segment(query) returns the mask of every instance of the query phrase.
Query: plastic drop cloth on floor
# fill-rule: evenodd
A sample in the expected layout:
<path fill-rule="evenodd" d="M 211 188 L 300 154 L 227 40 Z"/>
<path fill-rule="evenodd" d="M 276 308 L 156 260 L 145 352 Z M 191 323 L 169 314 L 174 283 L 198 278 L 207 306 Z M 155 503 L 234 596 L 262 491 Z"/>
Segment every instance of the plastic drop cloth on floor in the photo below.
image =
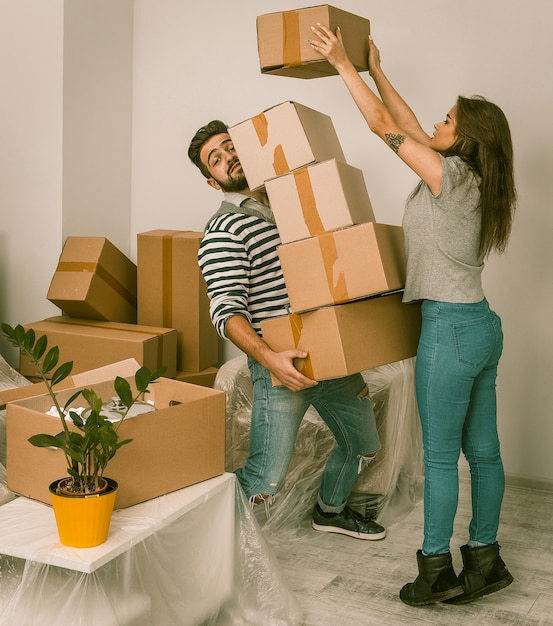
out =
<path fill-rule="evenodd" d="M 349 504 L 360 512 L 372 514 L 385 526 L 390 526 L 408 514 L 422 494 L 424 468 L 420 424 L 414 388 L 414 357 L 362 372 L 372 401 L 382 446 L 374 461 L 362 471 L 349 499 Z M 334 438 L 315 409 L 310 407 L 299 429 L 294 455 L 286 479 L 276 495 L 268 517 L 256 505 L 256 516 L 263 529 L 272 540 L 278 537 L 289 539 L 292 535 L 300 536 L 304 532 L 311 532 L 310 523 L 312 508 L 315 502 L 323 469 L 334 443 Z M 227 362 L 219 370 L 213 386 L 227 393 L 226 471 L 234 471 L 243 465 L 248 455 L 253 387 L 245 356 L 239 356 Z"/>
<path fill-rule="evenodd" d="M 237 481 L 233 479 L 232 484 L 234 516 L 232 520 L 234 544 L 230 547 L 215 535 L 206 550 L 205 536 L 200 543 L 197 538 L 206 534 L 210 516 L 219 516 L 216 501 L 210 510 L 202 504 L 92 572 L 88 573 L 0 554 L 0 626 L 171 626 L 300 626 L 303 622 L 301 609 L 281 571 L 280 567 Z M 5 410 L 1 410 L 0 418 L 0 504 L 4 505 L 18 497 L 7 489 L 5 477 Z M 10 517 L 9 506 L 0 506 L 0 528 L 18 527 L 19 516 Z M 0 384 L 6 389 L 27 384 L 15 373 L 0 378 Z M 189 605 L 184 598 L 191 587 L 196 588 L 194 618 L 190 617 Z M 231 552 L 231 571 L 222 566 L 221 553 L 224 549 Z M 201 564 L 202 576 L 195 575 L 200 568 L 192 565 L 195 559 Z M 223 595 L 213 603 L 213 589 Z M 7 365 L 0 356 L 0 365 L 4 372 Z M 40 534 L 43 530 L 37 526 L 32 532 Z M 200 609 L 205 599 L 206 609 Z"/>

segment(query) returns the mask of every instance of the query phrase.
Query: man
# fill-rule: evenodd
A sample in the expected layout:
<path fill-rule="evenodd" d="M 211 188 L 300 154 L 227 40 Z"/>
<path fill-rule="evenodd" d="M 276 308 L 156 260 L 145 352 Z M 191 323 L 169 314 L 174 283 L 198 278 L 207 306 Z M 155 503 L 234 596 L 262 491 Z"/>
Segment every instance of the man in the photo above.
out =
<path fill-rule="evenodd" d="M 271 504 L 287 472 L 300 423 L 309 406 L 315 407 L 337 440 L 324 469 L 312 523 L 314 529 L 370 540 L 385 538 L 386 531 L 383 527 L 345 505 L 359 473 L 373 458 L 380 446 L 373 410 L 366 385 L 361 374 L 319 382 L 307 378 L 294 367 L 294 359 L 307 357 L 306 353 L 296 349 L 275 353 L 262 339 L 260 325 L 261 320 L 289 313 L 289 301 L 277 252 L 281 240 L 264 190 L 250 191 L 225 123 L 215 120 L 198 130 L 191 142 L 188 155 L 214 189 L 223 191 L 224 201 L 208 223 L 198 256 L 200 268 L 207 283 L 211 318 L 220 336 L 230 340 L 247 355 L 254 391 L 252 409 L 249 456 L 244 467 L 235 473 L 250 503 Z M 284 386 L 272 387 L 271 372 Z"/>

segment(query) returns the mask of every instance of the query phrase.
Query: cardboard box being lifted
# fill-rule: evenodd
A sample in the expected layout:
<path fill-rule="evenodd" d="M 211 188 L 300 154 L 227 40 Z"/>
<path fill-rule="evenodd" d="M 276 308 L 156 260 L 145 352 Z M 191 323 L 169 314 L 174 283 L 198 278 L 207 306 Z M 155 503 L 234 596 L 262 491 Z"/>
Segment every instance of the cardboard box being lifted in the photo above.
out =
<path fill-rule="evenodd" d="M 137 241 L 138 283 L 138 323 L 147 325 L 174 328 L 177 332 L 177 369 L 181 371 L 198 372 L 212 366 L 218 362 L 218 336 L 210 318 L 207 286 L 198 265 L 198 249 L 203 236 L 203 232 L 158 229 L 138 234 Z"/>
<path fill-rule="evenodd" d="M 405 285 L 406 262 L 403 229 L 399 226 L 370 222 L 281 245 L 278 250 L 292 311 L 297 313 L 363 298 L 381 293 L 403 289 Z"/>
<path fill-rule="evenodd" d="M 296 171 L 266 181 L 265 186 L 279 232 L 283 244 L 358 224 L 375 221 L 375 218 L 362 171 L 348 164 L 333 159 L 295 170 Z"/>
<path fill-rule="evenodd" d="M 251 118 L 229 127 L 229 134 L 234 144 L 250 189 L 254 190 L 263 187 L 265 180 L 288 173 L 294 170 L 316 162 L 333 159 L 345 162 L 346 160 L 331 118 L 325 114 L 295 102 L 288 101 L 274 106 Z"/>
<path fill-rule="evenodd" d="M 261 15 L 257 17 L 257 33 L 260 67 L 262 73 L 294 77 L 307 79 L 338 74 L 333 66 L 319 53 L 310 46 L 310 39 L 315 38 L 310 28 L 318 23 L 325 25 L 334 33 L 339 25 L 341 31 L 344 45 L 350 59 L 359 72 L 368 70 L 368 37 L 370 33 L 370 20 L 329 5 L 316 6 Z"/>
<path fill-rule="evenodd" d="M 416 355 L 421 326 L 421 309 L 419 304 L 402 304 L 402 291 L 315 310 L 299 314 L 293 314 L 265 320 L 261 324 L 263 338 L 272 349 L 278 352 L 291 349 L 298 349 L 308 352 L 307 359 L 295 359 L 295 365 L 300 372 L 314 380 L 330 379 L 355 373 L 412 357 Z M 273 383 L 276 387 L 282 383 L 273 377 Z"/>
<path fill-rule="evenodd" d="M 140 364 L 154 371 L 163 366 L 166 366 L 165 377 L 172 378 L 176 373 L 177 335 L 175 329 L 113 322 L 106 322 L 58 316 L 23 325 L 26 330 L 33 328 L 37 337 L 46 334 L 49 348 L 58 345 L 60 353 L 60 363 L 73 361 L 73 373 L 77 374 L 115 362 L 133 358 Z M 28 377 L 36 376 L 36 368 L 31 363 L 29 358 L 21 353 L 20 362 L 20 373 Z"/>
<path fill-rule="evenodd" d="M 72 317 L 129 323 L 137 323 L 137 266 L 104 237 L 68 237 L 62 250 L 58 264 L 47 293 L 47 298 L 67 315 Z"/>
<path fill-rule="evenodd" d="M 157 410 L 125 419 L 119 430 L 121 440 L 129 438 L 133 441 L 119 450 L 108 466 L 106 476 L 118 481 L 119 487 L 115 508 L 124 508 L 224 473 L 225 449 L 225 392 L 163 378 L 151 385 L 147 400 L 153 402 Z M 55 435 L 62 429 L 59 418 L 44 414 L 51 408 L 52 402 L 50 396 L 42 395 L 8 404 L 6 416 L 7 442 L 7 487 L 13 492 L 50 504 L 49 483 L 67 475 L 67 466 L 64 454 L 60 449 L 38 448 L 27 442 L 30 436 L 42 433 Z M 114 394 L 113 381 L 89 385 L 108 403 Z M 78 388 L 72 388 L 58 393 L 62 405 Z M 73 407 L 85 406 L 80 398 Z"/>

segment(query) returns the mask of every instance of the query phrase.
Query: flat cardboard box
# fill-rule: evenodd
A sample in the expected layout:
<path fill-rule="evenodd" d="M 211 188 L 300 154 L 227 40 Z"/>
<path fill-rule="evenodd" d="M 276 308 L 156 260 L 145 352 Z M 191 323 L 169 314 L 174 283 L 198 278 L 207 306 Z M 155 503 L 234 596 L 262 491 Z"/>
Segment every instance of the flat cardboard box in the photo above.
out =
<path fill-rule="evenodd" d="M 229 127 L 228 131 L 238 155 L 250 189 L 254 190 L 263 187 L 265 180 L 288 173 L 298 168 L 324 160 L 335 159 L 345 162 L 345 157 L 331 118 L 325 114 L 295 102 L 288 101 L 274 106 L 251 118 Z"/>
<path fill-rule="evenodd" d="M 130 377 L 140 368 L 140 364 L 134 359 L 130 358 L 91 370 L 69 376 L 53 387 L 55 392 L 65 389 L 82 385 L 88 385 L 98 382 L 102 382 L 106 380 L 113 379 L 118 375 L 124 377 Z M 9 402 L 46 394 L 47 390 L 44 382 L 40 381 L 32 384 L 5 390 L 0 390 L 0 408 L 2 408 Z"/>
<path fill-rule="evenodd" d="M 399 226 L 369 222 L 282 245 L 278 250 L 292 311 L 297 313 L 363 298 L 381 293 L 403 289 L 405 285 L 406 262 L 403 229 Z"/>
<path fill-rule="evenodd" d="M 310 28 L 318 23 L 325 25 L 334 33 L 338 25 L 341 31 L 344 45 L 350 59 L 359 72 L 368 70 L 368 37 L 370 33 L 370 20 L 329 5 L 316 6 L 261 15 L 257 17 L 257 33 L 260 67 L 262 73 L 301 78 L 306 79 L 338 74 L 325 58 L 311 47 L 309 40 L 315 37 Z"/>
<path fill-rule="evenodd" d="M 137 266 L 107 239 L 103 237 L 68 237 L 64 246 L 46 297 L 67 315 L 73 317 L 130 323 L 137 323 Z"/>
<path fill-rule="evenodd" d="M 421 309 L 419 304 L 402 304 L 402 291 L 315 310 L 309 312 L 268 319 L 261 323 L 263 338 L 274 351 L 282 351 L 296 348 L 308 352 L 307 359 L 296 359 L 295 364 L 298 370 L 311 379 L 322 380 L 344 376 L 415 356 L 420 335 L 421 321 Z M 282 383 L 273 377 L 273 383 L 276 387 Z"/>
<path fill-rule="evenodd" d="M 165 377 L 172 378 L 176 373 L 177 334 L 175 329 L 140 325 L 56 316 L 24 325 L 25 330 L 33 328 L 37 337 L 46 334 L 48 341 L 48 347 L 58 346 L 60 351 L 60 363 L 73 361 L 73 373 L 77 374 L 132 357 L 141 365 L 154 371 L 163 366 L 166 366 Z M 36 375 L 36 367 L 32 365 L 29 358 L 21 354 L 20 359 L 20 371 L 23 376 L 32 377 Z"/>
<path fill-rule="evenodd" d="M 375 220 L 373 211 L 362 171 L 348 164 L 333 159 L 304 167 L 287 174 L 266 181 L 265 186 L 279 232 L 283 244 L 354 225 Z"/>
<path fill-rule="evenodd" d="M 175 377 L 175 380 L 208 387 L 213 387 L 218 371 L 218 367 L 210 367 L 198 372 L 178 371 Z"/>
<path fill-rule="evenodd" d="M 131 438 L 133 442 L 121 448 L 110 462 L 106 475 L 120 483 L 115 508 L 124 508 L 224 473 L 225 439 L 225 392 L 162 378 L 151 385 L 147 399 L 152 400 L 157 410 L 125 419 L 119 430 L 121 440 Z M 56 434 L 62 429 L 59 419 L 45 414 L 52 406 L 50 397 L 43 395 L 7 404 L 7 487 L 13 492 L 50 504 L 49 483 L 67 475 L 67 466 L 64 454 L 58 449 L 36 447 L 27 442 L 30 436 L 41 433 Z M 107 403 L 114 394 L 113 381 L 90 385 Z M 58 396 L 62 404 L 77 390 L 73 388 L 59 392 Z M 74 407 L 86 405 L 76 403 Z"/>
<path fill-rule="evenodd" d="M 198 265 L 198 249 L 203 236 L 203 232 L 158 229 L 138 234 L 137 241 L 138 287 L 138 322 L 145 325 L 175 328 L 177 332 L 177 369 L 183 371 L 192 371 L 199 372 L 218 363 L 218 336 L 209 316 L 209 303 L 206 284 Z"/>

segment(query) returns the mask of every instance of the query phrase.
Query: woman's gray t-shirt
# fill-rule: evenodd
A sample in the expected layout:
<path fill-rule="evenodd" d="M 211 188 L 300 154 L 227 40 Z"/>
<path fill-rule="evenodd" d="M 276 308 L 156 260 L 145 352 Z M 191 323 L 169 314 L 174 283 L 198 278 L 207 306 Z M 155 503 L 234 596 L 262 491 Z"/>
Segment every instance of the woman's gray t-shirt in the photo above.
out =
<path fill-rule="evenodd" d="M 465 162 L 458 157 L 441 157 L 443 166 L 442 186 L 438 195 L 433 196 L 428 186 L 422 181 L 407 201 L 403 220 L 407 257 L 407 276 L 403 302 L 409 302 L 425 299 L 448 302 L 465 303 L 480 302 L 484 297 L 481 276 L 484 265 L 483 256 L 478 252 L 481 226 L 479 179 Z"/>

